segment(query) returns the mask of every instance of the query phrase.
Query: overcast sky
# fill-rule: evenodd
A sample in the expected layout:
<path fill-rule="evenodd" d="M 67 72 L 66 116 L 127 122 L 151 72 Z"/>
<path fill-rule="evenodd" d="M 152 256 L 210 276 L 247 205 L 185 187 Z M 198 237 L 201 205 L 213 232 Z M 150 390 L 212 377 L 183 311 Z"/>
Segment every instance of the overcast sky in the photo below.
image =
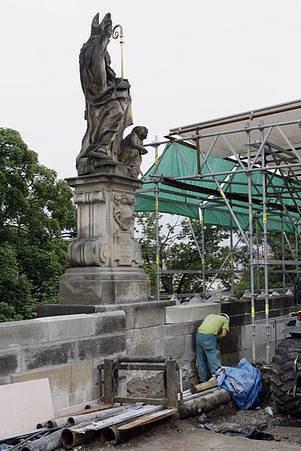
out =
<path fill-rule="evenodd" d="M 225 115 L 296 99 L 300 97 L 300 84 L 301 0 L 295 0 L 130 0 L 0 0 L 0 127 L 8 127 L 18 130 L 30 148 L 37 152 L 41 163 L 56 170 L 61 178 L 75 175 L 75 158 L 79 151 L 85 127 L 84 115 L 84 100 L 79 80 L 78 57 L 81 46 L 89 37 L 91 19 L 97 11 L 102 16 L 110 10 L 114 24 L 122 23 L 125 33 L 125 76 L 130 80 L 135 124 L 148 126 L 150 142 L 157 135 L 160 140 L 170 128 Z M 112 40 L 108 48 L 112 58 L 112 67 L 120 74 L 119 43 Z M 153 160 L 153 153 L 144 158 L 143 169 L 147 168 Z"/>

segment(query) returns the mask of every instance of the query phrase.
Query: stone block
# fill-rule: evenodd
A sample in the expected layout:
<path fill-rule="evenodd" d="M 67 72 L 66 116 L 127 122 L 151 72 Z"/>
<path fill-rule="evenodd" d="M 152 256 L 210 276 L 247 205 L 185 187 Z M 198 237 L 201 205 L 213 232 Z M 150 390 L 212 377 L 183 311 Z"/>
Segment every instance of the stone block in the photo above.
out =
<path fill-rule="evenodd" d="M 67 364 L 75 359 L 75 342 L 67 342 L 59 345 L 46 346 L 40 347 L 39 346 L 35 347 L 27 348 L 23 351 L 23 355 L 24 369 L 30 370 L 47 366 L 51 367 L 57 365 Z"/>
<path fill-rule="evenodd" d="M 38 318 L 44 317 L 55 316 L 68 315 L 83 314 L 96 313 L 95 305 L 86 305 L 56 304 L 42 304 L 38 306 Z"/>
<path fill-rule="evenodd" d="M 138 341 L 140 342 L 127 343 L 126 352 L 127 350 L 127 355 L 132 357 L 139 356 L 155 356 L 157 355 L 156 342 L 154 341 Z"/>
<path fill-rule="evenodd" d="M 70 406 L 75 405 L 97 399 L 99 398 L 99 389 L 98 389 L 93 385 L 87 385 L 85 389 L 81 390 L 77 390 L 76 392 L 69 393 L 69 397 L 68 402 Z"/>
<path fill-rule="evenodd" d="M 170 306 L 166 308 L 166 324 L 181 323 L 201 321 L 210 313 L 219 314 L 221 311 L 221 305 L 217 303 L 204 302 L 200 305 L 193 305 L 189 306 L 189 304 L 183 305 Z"/>
<path fill-rule="evenodd" d="M 236 327 L 231 327 L 231 322 L 230 325 L 230 333 L 226 335 L 223 339 L 220 340 L 219 344 L 220 350 L 222 354 L 230 353 L 239 351 L 242 347 L 241 340 L 241 328 L 240 326 Z"/>
<path fill-rule="evenodd" d="M 16 371 L 17 371 L 18 367 L 18 355 L 16 351 L 12 352 L 7 352 L 6 353 L 2 352 L 0 354 L 0 375 L 1 377 L 10 375 Z"/>
<path fill-rule="evenodd" d="M 165 325 L 164 330 L 164 335 L 166 338 L 169 337 L 174 337 L 178 336 L 191 335 L 195 334 L 200 323 L 198 320 L 197 322 L 185 323 L 179 324 L 181 323 L 175 324 L 171 324 Z"/>
<path fill-rule="evenodd" d="M 13 383 L 39 379 L 48 378 L 52 396 L 60 396 L 71 391 L 71 365 L 64 365 L 59 367 L 32 371 L 24 373 L 14 374 L 12 377 Z"/>
<path fill-rule="evenodd" d="M 69 407 L 69 393 L 63 393 L 61 394 L 56 396 L 52 396 L 52 399 L 54 411 L 57 411 L 64 408 Z"/>
<path fill-rule="evenodd" d="M 134 328 L 141 328 L 155 326 L 163 325 L 165 322 L 165 310 L 166 306 L 164 302 L 150 302 L 149 304 L 145 303 L 144 305 L 140 305 L 136 307 L 134 305 Z"/>
<path fill-rule="evenodd" d="M 170 357 L 177 360 L 188 361 L 190 362 L 195 354 L 195 335 L 189 335 L 187 336 L 172 337 L 164 339 L 164 355 L 166 358 Z"/>
<path fill-rule="evenodd" d="M 151 327 L 162 325 L 165 323 L 165 308 L 169 306 L 175 305 L 175 301 L 168 300 L 166 301 L 157 301 L 139 302 L 126 304 L 108 305 L 103 306 L 97 305 L 95 307 L 95 312 L 123 310 L 126 315 L 126 328 L 129 329 Z"/>
<path fill-rule="evenodd" d="M 13 346 L 18 345 L 24 345 L 40 343 L 44 343 L 48 341 L 48 330 L 46 326 L 42 323 L 37 320 L 27 320 L 23 321 L 19 321 L 7 322 L 0 324 L 0 349 L 6 349 Z"/>
<path fill-rule="evenodd" d="M 113 335 L 101 336 L 95 338 L 91 338 L 86 340 L 82 340 L 78 341 L 78 351 L 80 360 L 91 359 L 99 357 L 103 358 L 110 355 L 124 352 L 125 348 L 125 335 L 122 333 L 117 333 Z"/>
<path fill-rule="evenodd" d="M 127 340 L 139 342 L 137 341 L 151 341 L 164 338 L 164 332 L 165 326 L 153 326 L 155 327 L 150 327 L 138 329 L 127 330 L 126 333 Z"/>
<path fill-rule="evenodd" d="M 70 365 L 71 369 L 71 393 L 77 393 L 75 392 L 86 390 L 87 386 L 91 385 L 93 382 L 93 364 L 92 360 L 84 360 L 79 362 L 76 362 Z"/>
<path fill-rule="evenodd" d="M 70 315 L 40 318 L 37 320 L 46 327 L 48 327 L 49 341 L 51 342 L 68 340 L 73 339 L 95 335 L 95 324 L 98 314 L 78 314 L 76 315 Z"/>
<path fill-rule="evenodd" d="M 150 285 L 149 276 L 145 274 L 142 269 L 133 267 L 85 267 L 69 268 L 62 277 L 60 283 L 60 304 L 79 304 L 83 305 L 98 304 L 102 305 L 113 304 L 118 304 L 148 301 L 150 294 Z"/>
<path fill-rule="evenodd" d="M 106 312 L 96 315 L 96 325 L 95 334 L 97 335 L 111 333 L 124 330 L 126 326 L 126 316 L 125 312 L 121 310 Z"/>

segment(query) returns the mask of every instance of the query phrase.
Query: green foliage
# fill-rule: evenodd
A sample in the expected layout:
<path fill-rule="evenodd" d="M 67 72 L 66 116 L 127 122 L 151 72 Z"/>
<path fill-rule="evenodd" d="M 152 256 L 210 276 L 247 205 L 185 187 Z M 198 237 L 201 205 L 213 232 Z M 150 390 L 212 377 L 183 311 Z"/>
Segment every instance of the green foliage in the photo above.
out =
<path fill-rule="evenodd" d="M 183 218 L 178 217 L 175 222 L 162 225 L 162 220 L 159 230 L 160 239 L 159 240 L 160 264 L 160 269 L 176 270 L 185 269 L 202 270 L 202 261 L 196 244 L 192 234 L 190 224 L 191 224 L 197 241 L 201 247 L 202 226 L 200 221 Z M 155 290 L 156 262 L 156 238 L 155 213 L 142 213 L 137 215 L 137 223 L 140 236 L 139 241 L 142 248 L 142 253 L 144 260 L 144 269 L 150 276 L 153 294 Z M 205 262 L 206 270 L 212 270 L 219 267 L 224 256 L 227 248 L 220 246 L 220 242 L 227 236 L 226 232 L 213 226 L 204 226 L 205 250 Z M 173 293 L 198 292 L 202 291 L 202 279 L 201 275 L 183 274 L 167 274 L 161 276 L 161 282 L 164 289 L 167 293 Z M 214 275 L 207 275 L 207 281 Z"/>
<path fill-rule="evenodd" d="M 6 320 L 30 318 L 35 316 L 37 302 L 57 302 L 58 282 L 60 277 L 67 267 L 67 256 L 68 238 L 75 234 L 75 208 L 72 202 L 72 192 L 64 181 L 58 180 L 55 172 L 39 164 L 37 154 L 29 149 L 15 130 L 0 128 L 0 271 L 0 321 Z"/>

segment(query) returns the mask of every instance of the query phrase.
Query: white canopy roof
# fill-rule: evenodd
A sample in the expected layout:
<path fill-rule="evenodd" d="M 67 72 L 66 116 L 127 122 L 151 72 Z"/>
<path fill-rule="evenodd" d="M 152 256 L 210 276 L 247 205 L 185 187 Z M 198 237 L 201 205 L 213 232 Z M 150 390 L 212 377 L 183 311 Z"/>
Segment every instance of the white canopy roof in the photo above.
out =
<path fill-rule="evenodd" d="M 194 135 L 207 136 L 200 140 L 200 145 L 203 150 L 208 150 L 216 134 L 226 134 L 228 140 L 238 154 L 242 156 L 246 154 L 248 150 L 248 138 L 247 134 L 244 130 L 246 128 L 262 125 L 266 126 L 275 124 L 267 140 L 273 149 L 278 161 L 282 161 L 286 163 L 295 163 L 299 161 L 295 154 L 291 148 L 289 142 L 292 144 L 299 154 L 301 149 L 301 99 L 294 101 L 273 106 L 249 111 L 239 114 L 223 117 L 219 119 L 201 122 L 175 128 L 170 130 L 169 137 L 176 138 L 184 138 L 191 142 Z M 211 156 L 222 157 L 234 156 L 229 146 L 222 136 L 219 136 L 211 154 Z M 257 129 L 250 131 L 250 139 L 253 146 L 252 154 L 256 154 L 256 143 L 260 143 L 262 139 L 261 131 Z M 267 157 L 267 164 L 274 162 L 273 156 L 270 153 Z M 276 124 L 280 124 L 280 128 L 284 132 L 285 138 L 276 127 Z M 286 124 L 291 121 L 300 121 L 294 124 Z M 268 134 L 268 128 L 264 128 L 264 134 Z"/>

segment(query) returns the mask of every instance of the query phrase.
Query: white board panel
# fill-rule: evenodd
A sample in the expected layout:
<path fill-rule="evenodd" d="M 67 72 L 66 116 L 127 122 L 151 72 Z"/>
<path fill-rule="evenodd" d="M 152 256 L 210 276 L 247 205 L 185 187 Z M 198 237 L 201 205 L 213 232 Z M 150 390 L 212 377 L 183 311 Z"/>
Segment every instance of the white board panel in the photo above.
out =
<path fill-rule="evenodd" d="M 53 418 L 53 409 L 48 378 L 35 380 L 10 384 L 0 386 L 0 438 L 15 434 L 20 434 L 28 432 L 36 428 L 36 424 Z"/>

